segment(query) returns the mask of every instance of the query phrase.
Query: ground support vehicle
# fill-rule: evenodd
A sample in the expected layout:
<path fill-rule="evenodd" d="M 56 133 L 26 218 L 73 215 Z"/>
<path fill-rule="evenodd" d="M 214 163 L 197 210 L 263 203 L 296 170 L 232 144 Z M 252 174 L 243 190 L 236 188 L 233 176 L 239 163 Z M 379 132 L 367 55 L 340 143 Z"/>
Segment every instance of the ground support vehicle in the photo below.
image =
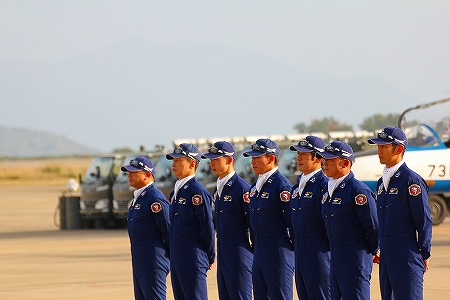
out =
<path fill-rule="evenodd" d="M 105 155 L 103 156 L 94 157 L 83 178 L 80 185 L 81 192 L 80 197 L 80 214 L 85 223 L 85 227 L 114 227 L 118 225 L 114 217 L 112 203 L 113 196 L 112 193 L 112 187 L 119 172 L 124 158 L 124 155 Z"/>

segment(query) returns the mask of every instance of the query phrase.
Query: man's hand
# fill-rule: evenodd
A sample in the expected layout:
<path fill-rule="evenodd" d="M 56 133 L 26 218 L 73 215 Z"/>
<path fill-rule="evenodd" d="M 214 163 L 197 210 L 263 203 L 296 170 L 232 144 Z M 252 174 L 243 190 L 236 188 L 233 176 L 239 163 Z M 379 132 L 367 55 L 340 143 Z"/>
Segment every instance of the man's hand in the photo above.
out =
<path fill-rule="evenodd" d="M 380 252 L 378 251 L 373 257 L 373 263 L 379 264 L 380 260 Z"/>
<path fill-rule="evenodd" d="M 428 271 L 429 269 L 429 259 L 425 259 L 427 260 L 424 260 L 424 273 Z"/>

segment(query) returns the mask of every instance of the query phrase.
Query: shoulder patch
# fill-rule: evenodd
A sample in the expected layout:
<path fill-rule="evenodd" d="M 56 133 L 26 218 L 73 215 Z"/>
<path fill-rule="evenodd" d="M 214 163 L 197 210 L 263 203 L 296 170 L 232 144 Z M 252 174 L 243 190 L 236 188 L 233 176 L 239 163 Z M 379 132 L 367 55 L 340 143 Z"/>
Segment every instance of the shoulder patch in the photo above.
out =
<path fill-rule="evenodd" d="M 358 205 L 365 205 L 367 202 L 367 196 L 363 194 L 358 194 L 355 198 L 355 203 Z"/>
<path fill-rule="evenodd" d="M 250 201 L 249 192 L 247 192 L 243 194 L 243 201 L 246 203 L 250 203 Z"/>
<path fill-rule="evenodd" d="M 289 202 L 291 197 L 291 193 L 288 191 L 283 191 L 280 193 L 280 197 L 281 201 L 285 202 Z"/>
<path fill-rule="evenodd" d="M 153 213 L 157 213 L 161 211 L 162 209 L 162 207 L 160 203 L 159 202 L 155 202 L 151 205 L 151 209 Z"/>
<path fill-rule="evenodd" d="M 199 205 L 203 203 L 203 199 L 201 195 L 194 195 L 192 198 L 192 203 L 195 205 Z"/>
<path fill-rule="evenodd" d="M 412 196 L 416 196 L 420 195 L 422 191 L 421 192 L 421 188 L 420 185 L 416 184 L 413 184 L 408 187 L 409 194 Z"/>

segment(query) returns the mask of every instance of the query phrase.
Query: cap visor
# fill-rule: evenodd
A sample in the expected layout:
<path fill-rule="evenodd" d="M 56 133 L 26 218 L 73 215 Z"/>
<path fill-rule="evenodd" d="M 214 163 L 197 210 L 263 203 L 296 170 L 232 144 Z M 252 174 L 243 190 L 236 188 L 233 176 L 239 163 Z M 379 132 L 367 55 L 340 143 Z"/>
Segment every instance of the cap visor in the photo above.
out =
<path fill-rule="evenodd" d="M 174 159 L 172 158 L 188 157 L 183 154 L 169 153 L 171 154 L 166 154 L 166 158 L 170 160 Z"/>
<path fill-rule="evenodd" d="M 126 165 L 128 166 L 122 166 L 121 169 L 122 172 L 127 172 L 131 171 L 131 172 L 135 171 L 139 171 L 142 170 L 131 165 Z"/>
<path fill-rule="evenodd" d="M 317 155 L 325 159 L 332 159 L 338 157 L 340 156 L 332 153 L 326 152 L 318 152 Z"/>
<path fill-rule="evenodd" d="M 381 144 L 381 145 L 385 144 L 389 144 L 393 142 L 394 141 L 388 140 L 387 140 L 380 138 L 372 138 L 374 139 L 369 139 L 368 142 L 370 144 Z"/>
<path fill-rule="evenodd" d="M 292 151 L 305 152 L 311 152 L 314 150 L 312 149 L 296 145 L 292 145 L 294 146 L 290 146 L 290 150 Z"/>
<path fill-rule="evenodd" d="M 203 154 L 201 157 L 204 159 L 215 159 L 222 156 L 221 154 L 207 153 Z"/>
<path fill-rule="evenodd" d="M 251 151 L 243 153 L 243 156 L 247 157 L 251 156 L 249 157 L 257 157 L 262 155 L 265 154 L 258 151 Z"/>

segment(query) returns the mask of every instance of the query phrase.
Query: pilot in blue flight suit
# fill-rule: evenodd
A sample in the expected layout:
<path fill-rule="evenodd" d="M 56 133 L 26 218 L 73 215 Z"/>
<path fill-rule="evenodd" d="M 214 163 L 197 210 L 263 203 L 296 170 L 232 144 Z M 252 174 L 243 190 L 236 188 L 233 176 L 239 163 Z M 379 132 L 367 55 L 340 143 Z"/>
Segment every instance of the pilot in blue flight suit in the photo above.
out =
<path fill-rule="evenodd" d="M 171 250 L 170 254 L 171 260 L 170 268 L 173 292 L 176 300 L 204 300 L 208 298 L 206 278 L 207 271 L 211 269 L 215 259 L 215 236 L 212 214 L 212 197 L 205 187 L 198 182 L 195 177 L 195 172 L 201 157 L 200 151 L 192 144 L 183 143 L 174 149 L 173 153 L 167 154 L 166 159 L 173 160 L 172 169 L 173 173 L 178 179 L 173 190 L 170 195 L 170 212 L 171 228 L 170 232 Z"/>
<path fill-rule="evenodd" d="M 403 160 L 404 152 L 408 144 L 406 134 L 398 127 L 386 127 L 374 138 L 368 140 L 369 144 L 377 144 L 380 163 L 385 165 L 382 177 L 378 180 L 377 201 L 379 227 L 380 252 L 374 260 L 379 260 L 380 283 L 382 299 L 423 299 L 423 282 L 424 272 L 428 271 L 428 266 L 431 248 L 432 228 L 432 222 L 428 200 L 428 186 L 422 177 L 407 167 Z"/>
<path fill-rule="evenodd" d="M 129 185 L 135 188 L 134 197 L 128 211 L 127 220 L 127 225 L 131 246 L 134 291 L 135 299 L 141 300 L 156 299 L 166 299 L 166 278 L 169 271 L 169 245 L 170 241 L 169 234 L 170 227 L 169 214 L 169 205 L 168 201 L 161 191 L 156 188 L 154 184 L 154 166 L 150 159 L 146 157 L 138 157 L 130 161 L 129 165 L 120 167 L 123 172 L 128 172 Z"/>
<path fill-rule="evenodd" d="M 234 162 L 236 158 L 236 151 L 233 145 L 225 141 L 218 141 L 203 154 L 201 158 L 210 159 L 210 165 L 214 174 L 218 175 L 217 184 L 213 197 L 215 208 L 217 240 L 217 280 L 219 299 L 224 300 L 229 300 L 252 299 L 252 271 L 253 251 L 250 244 L 249 225 L 249 195 L 250 185 L 234 171 Z"/>
<path fill-rule="evenodd" d="M 331 299 L 335 300 L 344 299 L 370 299 L 370 281 L 373 263 L 373 256 L 378 252 L 378 222 L 374 195 L 368 186 L 356 179 L 351 171 L 351 166 L 354 161 L 353 149 L 346 143 L 339 141 L 334 141 L 325 147 L 323 152 L 317 152 L 323 159 L 323 171 L 329 179 L 328 188 L 322 198 L 322 213 L 330 243 L 331 255 Z"/>
<path fill-rule="evenodd" d="M 269 139 L 259 139 L 251 146 L 251 150 L 242 154 L 248 156 L 252 158 L 251 164 L 255 174 L 259 175 L 257 180 L 250 188 L 250 222 L 251 228 L 254 233 L 254 256 L 252 270 L 254 300 L 269 299 L 281 299 L 288 300 L 293 298 L 294 253 L 291 238 L 290 222 L 291 216 L 290 202 L 292 185 L 288 179 L 279 172 L 277 164 L 280 150 L 277 144 Z"/>
<path fill-rule="evenodd" d="M 316 154 L 322 151 L 325 146 L 325 142 L 321 138 L 314 136 L 308 136 L 296 144 L 290 147 L 290 151 L 297 151 L 297 162 L 298 168 L 302 173 L 297 184 L 293 188 L 291 196 L 291 220 L 294 233 L 295 271 L 295 279 L 297 292 L 299 299 L 305 300 L 312 299 L 330 299 L 331 295 L 330 284 L 330 248 L 323 218 L 321 213 L 323 192 L 327 190 L 327 186 L 328 179 L 322 171 L 321 166 L 322 158 Z"/>

